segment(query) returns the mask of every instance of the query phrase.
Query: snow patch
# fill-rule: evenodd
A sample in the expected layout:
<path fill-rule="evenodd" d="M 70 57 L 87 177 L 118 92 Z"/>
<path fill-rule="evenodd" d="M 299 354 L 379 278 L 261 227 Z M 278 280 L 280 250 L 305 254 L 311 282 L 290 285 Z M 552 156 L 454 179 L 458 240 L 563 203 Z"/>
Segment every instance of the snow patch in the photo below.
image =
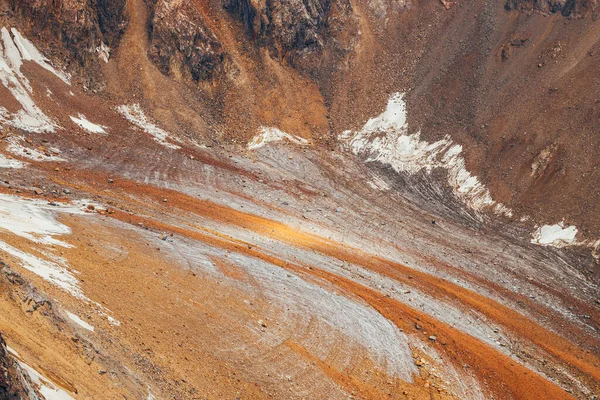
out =
<path fill-rule="evenodd" d="M 373 176 L 371 180 L 367 181 L 367 183 L 372 189 L 380 191 L 388 191 L 391 189 L 387 182 L 385 181 L 381 178 L 377 176 Z"/>
<path fill-rule="evenodd" d="M 291 135 L 273 127 L 260 127 L 260 133 L 251 140 L 248 144 L 248 150 L 254 150 L 264 146 L 268 143 L 273 142 L 281 141 L 285 139 L 295 144 L 304 145 L 308 144 L 308 141 L 306 139 L 293 135 Z"/>
<path fill-rule="evenodd" d="M 0 153 L 0 168 L 15 169 L 19 169 L 24 167 L 25 163 L 21 161 L 10 158 L 8 158 L 4 155 Z"/>
<path fill-rule="evenodd" d="M 71 231 L 69 227 L 57 221 L 51 211 L 59 211 L 68 213 L 83 214 L 83 212 L 76 207 L 66 205 L 62 206 L 53 206 L 44 201 L 38 200 L 28 200 L 18 197 L 5 194 L 0 194 L 0 230 L 4 230 L 37 243 L 54 245 L 58 245 L 64 247 L 72 247 L 67 243 L 56 239 L 52 236 L 70 234 Z"/>
<path fill-rule="evenodd" d="M 117 110 L 130 122 L 154 137 L 154 140 L 166 147 L 173 149 L 178 149 L 181 147 L 167 141 L 167 139 L 173 140 L 167 132 L 161 128 L 149 121 L 145 115 L 139 104 L 133 104 L 131 105 L 124 105 L 117 107 Z"/>
<path fill-rule="evenodd" d="M 70 119 L 77 125 L 81 128 L 91 133 L 106 134 L 105 127 L 100 125 L 95 124 L 91 122 L 82 114 L 78 114 L 78 117 L 70 116 Z"/>
<path fill-rule="evenodd" d="M 82 291 L 79 285 L 79 281 L 75 277 L 68 269 L 56 263 L 42 259 L 31 254 L 22 251 L 0 240 L 0 250 L 20 260 L 24 268 L 37 275 L 43 279 L 64 290 L 75 297 L 83 300 L 87 300 Z"/>
<path fill-rule="evenodd" d="M 73 398 L 64 390 L 59 387 L 50 380 L 21 360 L 17 360 L 21 369 L 28 375 L 36 390 L 38 392 L 42 395 L 45 400 L 73 400 Z"/>
<path fill-rule="evenodd" d="M 106 45 L 102 42 L 100 46 L 96 48 L 96 52 L 98 53 L 99 58 L 105 62 L 106 63 L 108 63 L 110 57 L 110 53 L 111 49 Z"/>
<path fill-rule="evenodd" d="M 8 143 L 7 150 L 14 154 L 37 161 L 46 161 L 57 162 L 68 161 L 65 159 L 55 155 L 61 152 L 57 149 L 53 148 L 44 150 L 39 148 L 35 149 L 30 148 L 24 145 L 25 137 L 16 135 L 8 138 L 7 141 Z"/>
<path fill-rule="evenodd" d="M 67 311 L 66 313 L 68 317 L 78 325 L 83 328 L 89 331 L 94 331 L 94 327 L 81 319 L 81 318 L 77 316 L 77 315 Z"/>
<path fill-rule="evenodd" d="M 491 195 L 484 185 L 466 169 L 461 145 L 454 144 L 448 136 L 438 141 L 431 143 L 420 139 L 420 132 L 408 135 L 408 125 L 406 119 L 406 105 L 402 93 L 395 93 L 389 99 L 385 111 L 377 117 L 369 119 L 359 132 L 345 131 L 338 137 L 347 143 L 353 154 L 364 156 L 367 162 L 379 162 L 390 166 L 397 172 L 413 174 L 423 171 L 430 173 L 437 168 L 444 168 L 448 173 L 448 182 L 456 196 L 472 209 L 478 212 L 486 210 L 491 210 L 498 214 L 512 216 L 511 210 L 492 199 Z"/>
<path fill-rule="evenodd" d="M 119 326 L 121 325 L 120 321 L 119 321 L 113 317 L 107 314 L 104 314 L 104 315 L 107 319 L 109 323 L 110 324 L 114 326 Z"/>
<path fill-rule="evenodd" d="M 9 346 L 7 345 L 6 344 L 6 348 L 9 353 L 18 358 L 20 357 L 19 353 L 15 350 Z"/>
<path fill-rule="evenodd" d="M 54 132 L 57 127 L 48 116 L 39 109 L 31 97 L 32 89 L 27 79 L 20 70 L 24 60 L 34 61 L 44 68 L 53 70 L 37 50 L 33 44 L 22 37 L 16 29 L 12 29 L 14 40 L 7 28 L 1 27 L 0 32 L 2 40 L 0 46 L 0 82 L 7 88 L 23 108 L 16 113 L 9 113 L 4 107 L 0 107 L 0 123 L 5 123 L 17 128 L 36 133 L 47 132 Z"/>
<path fill-rule="evenodd" d="M 34 386 L 32 387 L 28 384 L 26 384 L 28 393 L 32 398 L 38 399 L 37 395 L 41 394 L 44 400 L 64 400 L 73 399 L 67 392 L 60 388 L 48 379 L 24 362 L 20 355 L 13 349 L 7 345 L 6 348 L 9 353 L 16 359 L 21 370 L 27 375 Z"/>
<path fill-rule="evenodd" d="M 87 214 L 85 206 L 91 202 L 84 199 L 69 205 L 49 204 L 42 200 L 31 200 L 5 194 L 0 194 L 0 231 L 5 231 L 29 240 L 34 243 L 50 246 L 45 249 L 37 250 L 49 259 L 43 259 L 14 247 L 0 240 L 0 250 L 20 260 L 24 268 L 79 299 L 89 303 L 94 307 L 99 315 L 106 318 L 111 325 L 119 326 L 120 322 L 108 314 L 110 311 L 103 306 L 91 300 L 84 295 L 79 282 L 75 275 L 77 271 L 71 272 L 66 259 L 50 252 L 56 246 L 73 247 L 69 244 L 52 236 L 71 234 L 69 227 L 57 221 L 55 217 L 56 212 L 81 215 Z"/>
<path fill-rule="evenodd" d="M 563 248 L 571 245 L 576 244 L 576 237 L 578 230 L 575 225 L 567 226 L 562 222 L 557 223 L 559 224 L 551 225 L 545 225 L 539 228 L 533 233 L 533 237 L 531 243 L 547 246 L 551 246 L 559 248 Z"/>
<path fill-rule="evenodd" d="M 18 30 L 12 27 L 11 31 L 14 37 L 14 42 L 17 46 L 21 54 L 22 60 L 33 61 L 43 68 L 52 73 L 68 85 L 70 85 L 70 83 L 68 75 L 55 69 L 50 65 L 49 60 L 40 53 L 32 42 L 24 38 Z"/>
<path fill-rule="evenodd" d="M 553 225 L 544 225 L 536 229 L 532 234 L 531 243 L 543 246 L 549 246 L 557 248 L 563 248 L 575 246 L 586 247 L 591 249 L 592 255 L 595 259 L 600 261 L 600 239 L 587 239 L 577 240 L 576 237 L 578 233 L 577 226 L 571 225 L 568 226 L 562 221 Z"/>

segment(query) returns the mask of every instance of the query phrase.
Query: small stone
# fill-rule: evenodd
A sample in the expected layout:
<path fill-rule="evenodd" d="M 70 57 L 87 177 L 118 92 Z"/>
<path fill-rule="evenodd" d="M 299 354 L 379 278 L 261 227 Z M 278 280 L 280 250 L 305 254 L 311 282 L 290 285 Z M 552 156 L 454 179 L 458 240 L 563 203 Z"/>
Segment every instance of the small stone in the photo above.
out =
<path fill-rule="evenodd" d="M 261 319 L 257 321 L 260 326 L 264 328 L 268 327 L 267 326 L 265 322 Z"/>
<path fill-rule="evenodd" d="M 167 202 L 168 200 L 165 198 L 162 199 L 163 202 Z"/>
<path fill-rule="evenodd" d="M 429 335 L 429 340 L 433 341 L 437 341 L 437 337 L 435 335 L 431 335 L 430 337 Z"/>
<path fill-rule="evenodd" d="M 114 180 L 109 178 L 108 181 L 108 183 L 114 183 Z"/>
<path fill-rule="evenodd" d="M 37 195 L 41 195 L 45 192 L 42 189 L 38 188 L 34 188 L 34 193 Z"/>
<path fill-rule="evenodd" d="M 100 370 L 97 372 L 101 375 L 103 375 L 107 373 L 107 371 L 105 370 Z"/>

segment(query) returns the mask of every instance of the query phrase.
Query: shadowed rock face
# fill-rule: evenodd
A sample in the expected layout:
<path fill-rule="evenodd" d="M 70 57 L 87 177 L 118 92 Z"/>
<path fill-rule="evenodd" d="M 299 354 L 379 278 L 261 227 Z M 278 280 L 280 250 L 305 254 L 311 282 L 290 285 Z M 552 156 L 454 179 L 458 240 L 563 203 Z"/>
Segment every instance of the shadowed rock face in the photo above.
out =
<path fill-rule="evenodd" d="M 120 38 L 127 25 L 126 0 L 61 0 L 57 1 L 47 0 L 8 0 L 13 12 L 19 17 L 27 21 L 27 25 L 36 36 L 45 35 L 59 42 L 69 54 L 64 60 L 68 65 L 73 62 L 82 69 L 88 69 L 98 58 L 99 48 L 103 45 L 112 48 L 117 46 Z"/>
<path fill-rule="evenodd" d="M 97 0 L 97 7 L 96 7 L 99 25 L 101 31 L 109 45 L 111 45 L 117 42 L 124 31 L 127 22 L 126 9 L 126 0 Z"/>
<path fill-rule="evenodd" d="M 253 36 L 276 51 L 280 56 L 293 49 L 316 48 L 322 48 L 324 43 L 323 33 L 332 2 L 327 0 L 262 1 L 258 2 L 247 0 L 225 0 L 224 7 L 242 20 Z"/>
<path fill-rule="evenodd" d="M 585 14 L 590 11 L 595 12 L 597 8 L 597 0 L 508 0 L 505 6 L 507 10 L 535 11 L 547 14 L 561 13 L 564 17 L 575 16 L 580 16 Z"/>
<path fill-rule="evenodd" d="M 188 1 L 151 0 L 146 3 L 152 8 L 149 27 L 149 36 L 150 42 L 149 57 L 166 76 L 172 73 L 178 75 L 189 75 L 195 82 L 211 80 L 218 76 L 223 69 L 225 54 L 219 41 L 210 29 L 206 27 L 199 11 Z"/>
<path fill-rule="evenodd" d="M 327 63 L 331 57 L 338 59 L 349 50 L 351 41 L 350 37 L 357 32 L 357 24 L 351 3 L 347 0 L 293 0 L 289 1 L 281 0 L 266 1 L 236 0 L 223 0 L 223 5 L 226 10 L 237 18 L 241 20 L 249 33 L 260 45 L 269 49 L 272 57 L 282 60 L 286 59 L 296 66 L 314 73 L 316 63 Z M 320 60 L 313 59 L 320 56 Z"/>

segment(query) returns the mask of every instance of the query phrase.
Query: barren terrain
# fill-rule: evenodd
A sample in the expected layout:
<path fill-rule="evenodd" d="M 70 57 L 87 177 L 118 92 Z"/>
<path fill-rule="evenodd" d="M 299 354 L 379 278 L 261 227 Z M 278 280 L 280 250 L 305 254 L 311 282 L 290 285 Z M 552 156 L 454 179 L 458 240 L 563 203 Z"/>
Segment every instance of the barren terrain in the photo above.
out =
<path fill-rule="evenodd" d="M 598 187 L 598 28 L 594 2 L 569 14 L 489 2 L 293 1 L 291 8 L 259 9 L 256 21 L 240 1 L 97 1 L 71 0 L 76 19 L 64 7 L 0 1 L 0 312 L 0 399 L 257 399 L 596 399 L 600 390 L 600 194 Z M 43 10 L 47 25 L 32 18 Z"/>

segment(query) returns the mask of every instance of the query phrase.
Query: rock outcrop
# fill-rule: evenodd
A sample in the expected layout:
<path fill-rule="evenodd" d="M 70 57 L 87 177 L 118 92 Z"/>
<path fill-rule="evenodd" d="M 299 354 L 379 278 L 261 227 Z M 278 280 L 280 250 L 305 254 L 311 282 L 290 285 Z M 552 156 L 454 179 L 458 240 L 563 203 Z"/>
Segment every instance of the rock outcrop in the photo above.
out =
<path fill-rule="evenodd" d="M 551 14 L 560 13 L 566 17 L 571 17 L 582 16 L 590 12 L 595 12 L 597 8 L 598 4 L 597 0 L 508 0 L 505 6 L 507 10 L 518 10 L 526 12 L 539 12 L 543 14 Z"/>
<path fill-rule="evenodd" d="M 295 49 L 300 50 L 308 48 L 322 48 L 324 44 L 324 30 L 331 5 L 331 0 L 256 1 L 244 0 L 225 0 L 224 7 L 233 14 L 238 16 L 243 22 L 254 38 L 258 39 L 261 43 L 270 47 L 277 55 L 282 56 L 287 52 Z"/>
<path fill-rule="evenodd" d="M 18 366 L 6 348 L 6 344 L 1 334 L 0 335 L 0 399 L 7 400 L 18 400 L 30 398 L 26 385 Z"/>
<path fill-rule="evenodd" d="M 201 14 L 192 2 L 181 0 L 147 0 L 146 2 L 151 9 L 149 28 L 149 40 L 150 44 L 149 57 L 165 75 L 189 75 L 195 82 L 212 80 L 219 76 L 222 71 L 226 55 L 219 40 L 204 22 Z"/>
<path fill-rule="evenodd" d="M 251 37 L 258 42 L 260 46 L 268 48 L 272 57 L 281 60 L 285 60 L 298 67 L 314 72 L 317 65 L 322 66 L 331 59 L 338 60 L 350 50 L 352 39 L 358 31 L 358 18 L 354 15 L 352 6 L 349 0 L 274 0 L 270 1 L 262 0 L 223 0 L 223 7 L 235 17 L 242 21 Z"/>

